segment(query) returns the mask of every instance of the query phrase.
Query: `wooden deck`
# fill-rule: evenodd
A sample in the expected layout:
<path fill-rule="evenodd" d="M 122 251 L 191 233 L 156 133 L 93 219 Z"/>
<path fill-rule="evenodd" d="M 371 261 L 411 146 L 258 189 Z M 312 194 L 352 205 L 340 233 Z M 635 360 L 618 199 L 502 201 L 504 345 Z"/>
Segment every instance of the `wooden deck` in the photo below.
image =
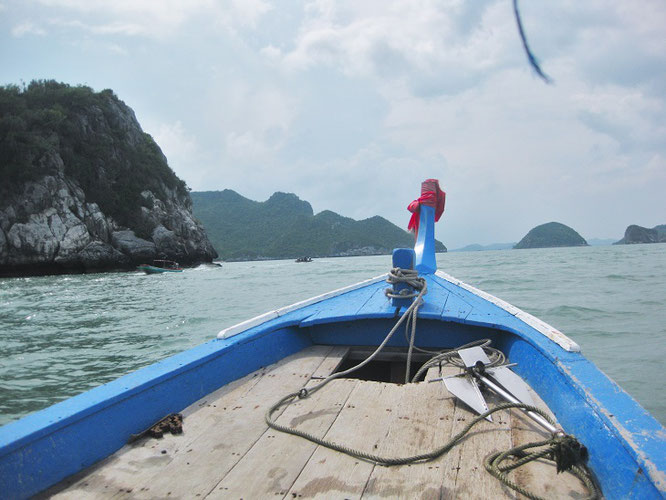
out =
<path fill-rule="evenodd" d="M 546 435 L 519 412 L 494 414 L 495 423 L 481 422 L 463 443 L 433 462 L 388 468 L 374 465 L 316 445 L 306 440 L 269 429 L 263 420 L 266 410 L 282 396 L 333 372 L 347 353 L 346 347 L 314 346 L 225 386 L 184 410 L 183 435 L 169 435 L 161 439 L 145 438 L 126 446 L 104 461 L 48 490 L 41 497 L 82 499 L 89 498 L 394 498 L 515 498 L 514 494 L 486 472 L 482 463 L 484 457 L 493 451 L 506 449 L 517 444 L 543 439 Z M 339 378 L 312 396 L 291 405 L 279 414 L 278 421 L 349 446 L 385 456 L 406 456 L 431 450 L 442 445 L 461 429 L 472 416 L 468 409 L 458 406 L 441 383 L 394 384 Z M 547 464 L 534 463 L 513 475 L 522 484 L 543 496 L 581 498 L 585 493 L 576 479 L 567 474 L 556 475 L 553 467 Z M 432 368 L 429 378 L 438 376 Z"/>

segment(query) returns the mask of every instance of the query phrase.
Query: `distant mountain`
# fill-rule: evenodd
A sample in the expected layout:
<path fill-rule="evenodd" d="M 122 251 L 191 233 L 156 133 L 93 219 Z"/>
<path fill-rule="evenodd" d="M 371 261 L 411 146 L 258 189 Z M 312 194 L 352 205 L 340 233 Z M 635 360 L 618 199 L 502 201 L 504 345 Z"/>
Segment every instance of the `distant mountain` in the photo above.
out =
<path fill-rule="evenodd" d="M 222 191 L 191 192 L 194 216 L 203 224 L 213 245 L 223 260 L 248 260 L 294 258 L 303 256 L 320 257 L 387 254 L 397 247 L 414 247 L 414 236 L 379 216 L 357 221 L 327 210 L 315 215 L 310 204 L 291 193 L 275 192 L 266 202 L 259 202 L 248 199 L 231 190 Z M 445 253 L 446 247 L 437 241 L 436 251 Z"/>
<path fill-rule="evenodd" d="M 609 246 L 613 244 L 616 240 L 614 239 L 610 239 L 590 238 L 592 239 L 587 239 L 588 244 L 591 246 Z"/>
<path fill-rule="evenodd" d="M 550 222 L 545 224 L 538 226 L 529 231 L 525 237 L 520 242 L 514 246 L 515 249 L 536 248 L 563 247 L 580 246 L 588 246 L 587 242 L 573 229 L 563 224 L 556 222 Z"/>
<path fill-rule="evenodd" d="M 649 243 L 655 243 L 666 242 L 666 225 L 658 225 L 651 229 L 635 225 L 629 225 L 626 230 L 624 237 L 615 243 L 613 244 L 626 244 Z"/>
<path fill-rule="evenodd" d="M 517 244 L 514 242 L 512 243 L 497 243 L 486 245 L 475 244 L 471 244 L 461 248 L 449 251 L 453 252 L 476 251 L 501 250 L 511 249 Z"/>

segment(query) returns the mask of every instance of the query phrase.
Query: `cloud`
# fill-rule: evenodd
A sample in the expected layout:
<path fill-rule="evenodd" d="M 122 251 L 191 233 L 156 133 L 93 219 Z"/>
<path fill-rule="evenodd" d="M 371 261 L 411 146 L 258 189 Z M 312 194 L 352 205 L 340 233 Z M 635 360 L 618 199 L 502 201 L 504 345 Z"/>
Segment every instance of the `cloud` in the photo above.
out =
<path fill-rule="evenodd" d="M 514 30 L 510 28 L 511 10 L 501 3 L 478 3 L 473 10 L 464 2 L 452 1 L 446 2 L 426 1 L 422 2 L 314 2 L 306 5 L 306 18 L 298 34 L 293 48 L 283 54 L 283 63 L 296 70 L 324 66 L 333 67 L 352 77 L 374 77 L 381 85 L 384 80 L 406 80 L 414 92 L 430 95 L 458 92 L 474 84 L 488 71 L 516 60 L 505 48 L 510 44 L 516 43 Z"/>
<path fill-rule="evenodd" d="M 237 161 L 248 162 L 257 162 L 266 160 L 280 149 L 287 139 L 289 134 L 289 130 L 295 114 L 295 100 L 278 88 L 273 86 L 264 86 L 254 89 L 239 82 L 227 100 L 225 108 L 226 115 L 223 125 L 225 132 L 226 153 Z"/>
<path fill-rule="evenodd" d="M 185 130 L 181 121 L 177 121 L 169 124 L 160 124 L 156 127 L 152 127 L 154 139 L 161 147 L 166 156 L 171 159 L 176 158 L 184 158 L 193 154 L 199 146 L 193 136 Z"/>
<path fill-rule="evenodd" d="M 221 28 L 234 32 L 240 28 L 254 29 L 261 17 L 271 10 L 271 6 L 263 0 L 229 0 L 225 2 L 219 2 L 212 0 L 192 0 L 185 2 L 178 0 L 117 0 L 110 2 L 103 0 L 36 0 L 48 12 L 68 12 L 67 17 L 76 16 L 76 19 L 65 21 L 58 19 L 51 21 L 63 27 L 76 28 L 98 35 L 119 35 L 133 37 L 138 36 L 163 40 L 173 37 L 177 31 L 197 24 Z"/>
<path fill-rule="evenodd" d="M 89 23 L 85 23 L 79 20 L 72 20 L 61 18 L 53 18 L 48 21 L 51 26 L 65 30 L 85 31 L 89 34 L 98 35 L 117 35 L 130 36 L 147 35 L 148 33 L 144 25 L 137 23 L 126 23 L 116 22 L 103 24 Z"/>
<path fill-rule="evenodd" d="M 309 3 L 291 44 L 276 39 L 259 51 L 260 57 L 293 80 L 302 80 L 291 92 L 301 102 L 290 123 L 290 137 L 281 150 L 283 161 L 261 172 L 278 189 L 297 191 L 318 209 L 331 208 L 349 216 L 366 217 L 379 212 L 398 224 L 404 217 L 404 204 L 391 197 L 392 186 L 418 186 L 424 177 L 440 177 L 450 196 L 446 234 L 462 243 L 518 240 L 529 228 L 549 220 L 566 219 L 578 224 L 581 211 L 586 213 L 580 229 L 598 236 L 618 234 L 630 214 L 606 207 L 606 200 L 631 185 L 622 202 L 638 207 L 641 190 L 647 198 L 657 196 L 655 186 L 663 181 L 659 169 L 666 154 L 664 98 L 647 83 L 659 74 L 661 55 L 657 21 L 644 22 L 618 2 L 564 3 L 546 8 L 532 6 L 524 12 L 527 32 L 555 85 L 546 86 L 532 75 L 522 51 L 509 4 L 489 1 L 472 9 L 466 2 L 362 3 L 318 1 Z M 629 41 L 630 52 L 618 59 L 622 69 L 614 72 L 611 54 Z M 233 137 L 249 149 L 255 136 L 238 135 Z M 329 99 L 329 85 L 340 88 L 340 98 Z M 646 9 L 659 18 L 662 8 L 652 2 Z M 609 46 L 599 42 L 610 32 Z"/>
<path fill-rule="evenodd" d="M 663 81 L 666 76 L 666 39 L 663 35 L 663 27 L 666 22 L 666 4 L 658 0 L 649 0 L 636 5 L 620 1 L 591 0 L 586 2 L 567 1 L 554 3 L 544 2 L 522 2 L 521 9 L 532 47 L 545 65 L 560 64 L 564 61 L 575 68 L 578 77 L 592 84 L 643 85 L 654 85 Z"/>
<path fill-rule="evenodd" d="M 46 31 L 39 26 L 31 22 L 25 22 L 20 24 L 13 27 L 11 32 L 14 37 L 22 37 L 26 35 L 31 35 L 42 36 L 46 35 Z"/>
<path fill-rule="evenodd" d="M 624 153 L 646 151 L 657 149 L 666 145 L 666 125 L 659 120 L 666 115 L 665 103 L 657 98 L 647 95 L 639 89 L 622 87 L 611 85 L 580 93 L 573 96 L 573 104 L 579 108 L 578 120 L 592 130 L 605 135 L 612 139 L 618 146 L 618 151 Z"/>
<path fill-rule="evenodd" d="M 261 0 L 232 0 L 228 9 L 225 9 L 229 15 L 227 19 L 230 24 L 232 22 L 255 28 L 259 19 L 272 10 L 272 6 L 266 2 Z"/>
<path fill-rule="evenodd" d="M 274 5 L 267 1 L 160 0 L 103 2 L 96 0 L 45 0 L 14 4 L 4 11 L 7 52 L 18 56 L 0 68 L 7 82 L 49 77 L 115 90 L 136 112 L 146 130 L 154 135 L 178 175 L 196 190 L 231 188 L 252 199 L 265 199 L 277 190 L 294 192 L 311 203 L 316 211 L 331 209 L 358 219 L 380 214 L 403 227 L 408 217 L 404 206 L 417 196 L 422 179 L 438 176 L 448 193 L 448 207 L 438 232 L 448 246 L 518 240 L 533 226 L 555 219 L 571 225 L 586 236 L 620 236 L 629 223 L 641 223 L 646 214 L 666 212 L 663 193 L 666 146 L 666 54 L 666 4 L 661 0 L 646 0 L 638 4 L 616 0 L 520 2 L 529 43 L 555 84 L 546 86 L 531 72 L 520 43 L 509 0 L 422 0 L 418 2 L 321 0 Z M 47 32 L 38 38 L 8 36 L 13 26 L 28 23 Z"/>

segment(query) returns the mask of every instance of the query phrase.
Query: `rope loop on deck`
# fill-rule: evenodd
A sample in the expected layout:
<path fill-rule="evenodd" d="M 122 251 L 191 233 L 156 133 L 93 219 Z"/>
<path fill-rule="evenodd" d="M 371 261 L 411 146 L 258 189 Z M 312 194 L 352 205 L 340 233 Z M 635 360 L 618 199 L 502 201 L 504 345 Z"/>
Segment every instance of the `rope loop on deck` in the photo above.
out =
<path fill-rule="evenodd" d="M 484 466 L 488 472 L 508 487 L 533 500 L 546 500 L 514 482 L 508 477 L 507 473 L 536 460 L 547 460 L 555 463 L 558 472 L 569 472 L 578 478 L 585 486 L 589 493 L 587 499 L 591 500 L 601 498 L 601 494 L 597 486 L 585 464 L 587 460 L 587 449 L 571 435 L 555 435 L 549 439 L 517 446 L 505 451 L 496 452 L 489 455 L 484 459 Z M 510 463 L 502 464 L 510 459 L 514 460 Z M 528 454 L 526 450 L 534 450 Z M 540 414 L 545 417 L 545 413 Z"/>
<path fill-rule="evenodd" d="M 435 355 L 418 370 L 411 381 L 415 383 L 428 368 L 446 363 L 463 368 L 464 364 L 458 354 L 459 350 L 476 346 L 482 347 L 490 360 L 488 367 L 505 364 L 506 358 L 502 352 L 489 346 L 489 338 L 475 341 L 452 350 L 442 351 L 428 351 L 415 346 L 416 323 L 420 306 L 427 291 L 427 282 L 415 270 L 394 268 L 389 272 L 388 283 L 406 283 L 413 288 L 413 292 L 396 294 L 389 288 L 385 293 L 390 298 L 415 298 L 373 353 L 360 363 L 346 370 L 332 374 L 317 384 L 286 395 L 267 410 L 264 421 L 274 430 L 301 437 L 319 445 L 380 466 L 406 465 L 432 461 L 445 454 L 465 439 L 472 428 L 493 413 L 514 408 L 518 408 L 537 413 L 554 426 L 552 418 L 540 408 L 522 403 L 503 403 L 474 418 L 457 434 L 445 444 L 429 452 L 405 457 L 385 457 L 366 452 L 324 439 L 310 433 L 277 423 L 273 416 L 281 407 L 290 405 L 297 400 L 308 398 L 334 379 L 345 377 L 369 363 L 383 350 L 400 326 L 405 322 L 405 335 L 409 343 L 405 383 L 409 382 L 411 358 L 413 349 Z M 585 464 L 587 450 L 572 436 L 557 433 L 549 439 L 512 448 L 504 452 L 496 452 L 485 458 L 484 465 L 488 472 L 509 487 L 529 498 L 541 499 L 510 480 L 506 473 L 537 459 L 551 460 L 556 463 L 558 472 L 567 471 L 578 477 L 590 492 L 589 499 L 596 499 L 601 496 Z M 501 463 L 511 458 L 515 459 L 513 463 L 503 465 Z M 529 453 L 525 450 L 542 447 L 542 449 Z"/>
<path fill-rule="evenodd" d="M 434 460 L 447 453 L 466 438 L 471 429 L 488 416 L 500 411 L 518 408 L 537 413 L 554 425 L 555 423 L 547 413 L 537 407 L 520 403 L 507 403 L 501 404 L 474 418 L 457 434 L 444 445 L 429 452 L 405 457 L 385 457 L 366 452 L 324 439 L 310 433 L 277 423 L 273 419 L 273 415 L 281 406 L 292 403 L 298 396 L 300 391 L 286 396 L 271 407 L 265 415 L 265 420 L 269 427 L 278 431 L 301 437 L 321 446 L 346 454 L 351 457 L 385 467 L 422 463 Z M 559 442 L 564 439 L 577 441 L 571 436 L 555 436 L 549 439 L 512 448 L 503 452 L 496 452 L 486 457 L 484 463 L 486 470 L 504 484 L 529 498 L 536 500 L 545 500 L 512 481 L 506 473 L 535 460 L 552 460 Z M 600 498 L 600 493 L 585 464 L 581 463 L 570 467 L 567 471 L 574 475 L 583 483 L 590 493 L 587 499 L 592 500 Z M 510 458 L 516 458 L 516 462 L 506 465 L 501 463 Z M 543 449 L 527 454 L 525 450 L 542 447 Z"/>

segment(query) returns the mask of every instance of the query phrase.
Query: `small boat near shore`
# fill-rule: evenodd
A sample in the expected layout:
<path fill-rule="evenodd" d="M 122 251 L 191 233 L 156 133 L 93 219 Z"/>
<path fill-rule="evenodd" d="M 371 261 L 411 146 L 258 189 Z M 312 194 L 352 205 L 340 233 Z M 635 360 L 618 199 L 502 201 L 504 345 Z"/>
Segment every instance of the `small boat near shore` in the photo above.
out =
<path fill-rule="evenodd" d="M 663 498 L 666 493 L 666 429 L 623 390 L 583 356 L 577 343 L 560 331 L 516 307 L 436 269 L 434 229 L 445 203 L 436 180 L 423 183 L 421 195 L 410 207 L 417 236 L 414 249 L 395 249 L 387 273 L 266 313 L 221 330 L 216 338 L 0 428 L 0 491 L 9 498 L 230 498 L 516 498 L 516 494 L 539 498 Z"/>
<path fill-rule="evenodd" d="M 137 268 L 137 270 L 145 272 L 147 274 L 154 274 L 174 272 L 182 272 L 183 270 L 177 262 L 169 260 L 161 259 L 154 260 L 152 265 L 148 264 L 140 264 Z"/>

